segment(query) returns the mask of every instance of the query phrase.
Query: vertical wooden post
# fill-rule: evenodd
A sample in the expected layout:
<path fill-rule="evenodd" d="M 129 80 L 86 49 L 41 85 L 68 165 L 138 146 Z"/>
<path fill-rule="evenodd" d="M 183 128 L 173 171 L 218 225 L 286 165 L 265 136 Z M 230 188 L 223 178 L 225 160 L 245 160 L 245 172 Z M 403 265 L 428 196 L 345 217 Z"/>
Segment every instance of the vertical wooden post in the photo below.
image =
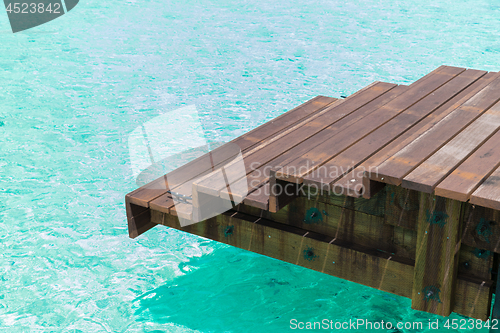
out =
<path fill-rule="evenodd" d="M 500 320 L 500 258 L 498 258 L 497 280 L 496 284 L 495 297 L 495 301 L 493 307 L 493 309 L 490 320 L 490 332 L 500 332 L 499 322 Z M 497 319 L 494 321 L 492 320 Z"/>
<path fill-rule="evenodd" d="M 151 213 L 149 208 L 136 205 L 131 203 L 129 198 L 127 194 L 126 199 L 126 211 L 128 223 L 129 238 L 135 238 L 158 224 L 151 222 Z"/>
<path fill-rule="evenodd" d="M 453 308 L 453 298 L 456 279 L 460 246 L 461 202 L 425 193 L 420 193 L 420 206 L 417 230 L 417 244 L 412 296 L 412 309 L 420 310 L 445 316 L 450 315 Z"/>

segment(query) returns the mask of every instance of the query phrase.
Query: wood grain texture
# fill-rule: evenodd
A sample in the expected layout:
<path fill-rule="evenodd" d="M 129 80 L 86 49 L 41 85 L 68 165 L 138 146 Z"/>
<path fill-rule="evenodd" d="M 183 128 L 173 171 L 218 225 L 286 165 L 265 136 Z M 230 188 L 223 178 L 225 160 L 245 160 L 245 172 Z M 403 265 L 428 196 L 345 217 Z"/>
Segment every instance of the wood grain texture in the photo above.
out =
<path fill-rule="evenodd" d="M 402 119 L 400 117 L 396 117 L 416 103 L 457 76 L 465 70 L 456 68 L 447 67 L 444 69 L 412 86 L 404 93 L 391 101 L 366 117 L 346 128 L 342 133 L 331 138 L 323 142 L 303 155 L 283 166 L 280 171 L 281 179 L 292 182 L 301 183 L 305 176 L 313 173 L 313 176 L 309 177 L 311 184 L 319 185 L 319 183 L 324 183 L 321 178 L 336 179 L 342 176 L 345 167 L 348 171 L 351 166 L 350 161 L 345 161 L 336 168 L 331 169 L 322 167 L 325 163 L 334 158 L 339 154 L 390 121 L 394 118 Z M 408 118 L 415 118 L 411 112 L 406 112 L 403 117 Z"/>
<path fill-rule="evenodd" d="M 212 165 L 215 167 L 220 167 L 234 156 L 232 147 L 228 148 L 229 145 L 224 145 L 215 149 L 208 154 L 203 155 L 181 167 L 135 190 L 128 194 L 130 199 L 134 204 L 148 207 L 149 202 L 170 190 L 188 181 L 212 171 L 207 169 L 207 165 Z M 290 127 L 303 120 L 320 112 L 326 107 L 335 103 L 341 103 L 345 101 L 329 97 L 322 96 L 318 96 L 277 117 L 274 121 L 268 122 L 241 136 L 228 143 L 236 145 L 244 152 L 247 151 L 268 138 L 278 135 Z"/>
<path fill-rule="evenodd" d="M 420 197 L 418 192 L 392 185 L 387 185 L 387 192 L 385 206 L 385 223 L 395 226 L 402 227 L 407 229 L 416 230 L 416 228 L 419 216 L 420 201 Z"/>
<path fill-rule="evenodd" d="M 456 279 L 460 246 L 460 231 L 461 203 L 457 201 L 440 197 L 425 193 L 420 193 L 420 209 L 417 230 L 417 237 L 415 267 L 413 283 L 412 302 L 412 308 L 418 310 L 446 316 L 450 315 L 453 308 Z"/>
<path fill-rule="evenodd" d="M 368 199 L 380 189 L 380 182 L 399 185 L 402 181 L 397 177 L 392 177 L 389 171 L 384 172 L 381 167 L 382 164 L 439 122 L 480 91 L 486 86 L 500 76 L 498 73 L 488 73 L 475 82 L 449 101 L 390 143 L 350 172 L 337 181 L 332 184 L 332 191 L 356 197 L 362 196 Z"/>
<path fill-rule="evenodd" d="M 402 186 L 423 192 L 431 193 L 440 182 L 474 152 L 500 128 L 500 103 L 497 103 L 479 117 L 420 165 L 404 178 L 403 177 Z M 500 100 L 500 95 L 495 96 Z"/>
<path fill-rule="evenodd" d="M 346 129 L 349 124 L 352 124 L 390 101 L 408 89 L 406 86 L 398 86 L 385 93 L 334 123 L 312 136 L 304 140 L 299 144 L 286 151 L 279 153 L 274 153 L 275 156 L 268 162 L 261 161 L 257 163 L 258 167 L 252 169 L 250 173 L 243 179 L 236 183 L 236 187 L 246 185 L 250 193 L 255 188 L 261 186 L 261 184 L 269 180 L 271 176 L 271 170 L 275 171 L 285 164 L 310 150 L 325 140 L 337 135 Z M 220 195 L 227 195 L 227 191 L 222 189 Z"/>
<path fill-rule="evenodd" d="M 411 287 L 413 271 L 412 261 L 365 247 L 342 243 L 337 240 L 312 232 L 239 213 L 229 212 L 199 223 L 182 228 L 176 218 L 164 213 L 153 211 L 152 221 L 161 224 L 208 238 L 234 246 L 308 268 L 399 295 L 407 297 L 411 296 Z"/>
<path fill-rule="evenodd" d="M 327 185 L 331 188 L 333 184 L 347 173 L 375 154 L 403 134 L 414 125 L 417 124 L 442 106 L 478 79 L 485 74 L 485 72 L 475 71 L 465 71 L 420 100 L 404 110 L 383 125 L 379 127 L 351 146 L 339 154 L 322 165 L 321 168 L 328 172 L 328 177 L 321 172 L 311 172 L 303 177 L 304 184 L 311 186 L 320 186 Z M 344 174 L 335 175 L 335 170 L 345 170 Z M 405 94 L 400 97 L 405 97 Z"/>
<path fill-rule="evenodd" d="M 476 190 L 484 180 L 490 176 L 500 165 L 500 132 L 496 132 L 493 136 L 480 146 L 478 150 L 476 151 L 443 180 L 435 189 L 435 194 L 441 196 L 465 202 L 469 199 L 472 192 Z"/>
<path fill-rule="evenodd" d="M 246 176 L 249 173 L 254 172 L 258 169 L 260 173 L 263 168 L 267 170 L 266 166 L 269 161 L 273 160 L 282 155 L 289 150 L 300 144 L 305 140 L 322 132 L 326 129 L 347 117 L 351 114 L 380 96 L 393 89 L 397 85 L 380 82 L 367 89 L 355 97 L 346 100 L 338 106 L 325 109 L 325 112 L 309 118 L 301 123 L 290 128 L 285 132 L 273 138 L 245 153 L 243 161 L 245 166 L 245 171 L 241 170 L 240 165 L 233 163 L 224 166 L 225 171 L 229 179 L 241 179 L 240 182 L 235 181 L 230 187 L 251 186 L 260 186 L 261 182 L 257 184 Z M 213 175 L 209 175 L 196 181 L 196 190 L 213 195 L 219 195 L 219 192 L 224 189 Z M 245 176 L 241 177 L 242 172 Z"/>
<path fill-rule="evenodd" d="M 500 168 L 497 168 L 472 194 L 470 197 L 470 203 L 498 210 L 500 210 Z"/>
<path fill-rule="evenodd" d="M 229 212 L 196 224 L 181 228 L 178 220 L 175 216 L 152 210 L 151 219 L 153 223 L 160 224 L 271 257 L 378 289 L 406 297 L 412 297 L 412 278 L 414 274 L 414 261 L 394 255 L 374 250 L 368 247 L 347 244 L 323 235 L 290 226 L 281 225 L 272 221 L 235 212 Z M 458 275 L 455 291 L 453 311 L 474 318 L 486 320 L 489 314 L 489 306 L 491 302 L 491 281 L 484 281 Z"/>
<path fill-rule="evenodd" d="M 370 179 L 396 185 L 400 185 L 403 178 L 435 152 L 439 149 L 473 121 L 492 106 L 496 102 L 497 98 L 494 92 L 500 88 L 500 75 L 497 73 L 488 73 L 471 86 L 472 90 L 456 103 L 443 113 L 444 117 L 441 117 L 419 132 L 417 137 L 412 136 L 411 140 L 401 147 L 389 158 L 377 166 L 376 173 L 369 173 Z"/>
<path fill-rule="evenodd" d="M 383 163 L 377 167 L 377 173 L 369 175 L 372 180 L 382 181 L 391 184 L 400 185 L 403 178 L 407 175 L 430 156 L 442 147 L 476 119 L 496 102 L 497 98 L 492 92 L 500 87 L 500 79 L 497 74 L 496 79 L 478 92 L 473 95 L 449 114 L 415 139 L 397 152 Z"/>
<path fill-rule="evenodd" d="M 500 253 L 500 211 L 475 205 L 468 203 L 463 203 L 464 207 L 463 220 L 462 242 L 476 250 L 476 254 L 482 258 L 488 258 L 493 252 Z"/>

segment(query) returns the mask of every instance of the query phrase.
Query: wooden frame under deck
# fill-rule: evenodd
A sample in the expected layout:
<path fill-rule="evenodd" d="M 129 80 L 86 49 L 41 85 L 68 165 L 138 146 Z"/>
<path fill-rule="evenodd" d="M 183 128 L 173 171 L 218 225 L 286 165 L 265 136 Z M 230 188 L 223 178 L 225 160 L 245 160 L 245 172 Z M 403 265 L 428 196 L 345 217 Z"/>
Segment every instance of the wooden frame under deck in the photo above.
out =
<path fill-rule="evenodd" d="M 453 312 L 484 320 L 489 319 L 500 241 L 500 150 L 496 144 L 500 138 L 500 74 L 442 66 L 409 86 L 376 82 L 343 100 L 319 96 L 232 141 L 241 150 L 245 171 L 232 160 L 229 147 L 223 146 L 128 194 L 126 200 L 129 234 L 133 238 L 159 224 L 185 231 L 412 299 L 412 308 L 445 316 Z M 206 198 L 228 198 L 239 203 L 230 210 L 182 228 L 178 218 L 191 219 Z M 224 170 L 224 175 L 236 181 L 222 186 L 214 175 L 217 170 Z M 190 198 L 192 203 L 178 201 L 177 195 Z M 249 188 L 242 194 L 234 188 Z M 273 191 L 286 186 L 290 191 Z"/>

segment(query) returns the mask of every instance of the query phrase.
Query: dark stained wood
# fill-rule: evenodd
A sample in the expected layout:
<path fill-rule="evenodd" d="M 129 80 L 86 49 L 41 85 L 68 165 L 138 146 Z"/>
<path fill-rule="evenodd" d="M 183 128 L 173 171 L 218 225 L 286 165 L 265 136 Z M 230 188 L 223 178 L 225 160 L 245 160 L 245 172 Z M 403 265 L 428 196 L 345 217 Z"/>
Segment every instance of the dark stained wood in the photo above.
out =
<path fill-rule="evenodd" d="M 414 229 L 415 231 L 419 216 L 419 193 L 415 191 L 391 185 L 387 185 L 386 191 L 387 191 L 385 207 L 385 223 L 395 226 L 403 227 L 407 229 Z"/>
<path fill-rule="evenodd" d="M 494 209 L 500 210 L 500 168 L 497 168 L 473 193 L 470 197 L 470 203 Z"/>
<path fill-rule="evenodd" d="M 336 170 L 347 169 L 344 174 L 350 171 L 357 166 L 380 150 L 396 138 L 458 94 L 464 89 L 485 74 L 485 72 L 475 71 L 465 71 L 442 86 L 437 89 L 431 94 L 422 99 L 405 110 L 392 119 L 369 134 L 329 161 L 322 165 L 322 168 L 326 170 Z M 312 172 L 302 177 L 306 185 L 318 186 L 321 184 L 332 184 L 343 176 L 343 174 L 325 177 L 321 172 Z M 400 96 L 403 98 L 407 94 Z M 349 170 L 346 166 L 350 166 Z"/>
<path fill-rule="evenodd" d="M 274 213 L 277 212 L 294 200 L 299 197 L 299 193 L 302 188 L 302 184 L 297 184 L 285 182 L 275 177 L 271 177 L 269 182 L 270 186 L 269 207 L 269 211 Z"/>
<path fill-rule="evenodd" d="M 442 147 L 493 105 L 498 99 L 496 94 L 492 94 L 492 92 L 500 89 L 500 78 L 497 73 L 497 78 L 483 89 L 474 95 L 459 107 L 437 123 L 420 136 L 401 149 L 383 163 L 377 167 L 377 173 L 372 173 L 369 175 L 371 179 L 397 185 L 401 184 L 403 178 L 429 157 Z"/>
<path fill-rule="evenodd" d="M 127 216 L 129 237 L 131 238 L 135 238 L 155 226 L 157 225 L 151 222 L 151 213 L 149 209 L 144 207 L 133 204 L 126 200 L 126 212 Z"/>
<path fill-rule="evenodd" d="M 242 204 L 258 208 L 266 211 L 269 210 L 269 202 L 270 186 L 268 181 L 264 185 L 258 188 L 254 191 L 245 197 Z"/>
<path fill-rule="evenodd" d="M 427 131 L 476 94 L 487 85 L 500 76 L 498 73 L 488 73 L 475 82 L 449 101 L 393 141 L 336 182 L 332 184 L 332 191 L 338 193 L 344 193 L 356 197 L 362 196 L 368 198 L 374 195 L 381 186 L 381 182 L 392 184 L 391 177 L 386 171 L 383 175 L 380 165 L 416 139 L 423 133 Z M 366 172 L 367 177 L 363 177 Z"/>
<path fill-rule="evenodd" d="M 415 266 L 412 297 L 412 308 L 417 310 L 424 311 L 445 316 L 449 316 L 453 308 L 455 287 L 457 273 L 460 245 L 460 225 L 461 203 L 456 201 L 420 192 L 420 211 L 419 215 Z"/>
<path fill-rule="evenodd" d="M 158 224 L 164 225 L 406 297 L 412 297 L 412 308 L 446 316 L 453 312 L 484 320 L 489 316 L 493 286 L 492 269 L 498 262 L 495 253 L 500 253 L 500 151 L 496 144 L 500 138 L 500 74 L 443 66 L 408 87 L 377 82 L 344 100 L 331 103 L 319 96 L 290 113 L 232 141 L 240 143 L 207 154 L 202 158 L 127 195 L 126 204 L 129 235 L 133 238 Z M 403 151 L 418 148 L 415 154 L 404 153 L 417 161 L 399 182 L 405 186 L 408 177 L 425 166 L 439 166 L 434 173 L 430 172 L 417 184 L 435 189 L 436 194 L 396 185 L 398 174 L 389 174 L 390 180 L 380 179 L 378 166 L 393 167 L 399 172 L 408 165 L 390 162 Z M 323 178 L 313 173 L 321 168 L 341 170 L 335 175 L 327 174 Z M 234 159 L 234 146 L 244 159 L 245 168 L 238 167 Z M 190 196 L 180 200 L 176 192 Z M 439 180 L 432 186 L 428 179 Z M 247 195 L 238 189 L 249 189 Z"/>
<path fill-rule="evenodd" d="M 413 261 L 399 256 L 374 250 L 368 247 L 345 243 L 339 240 L 333 241 L 331 237 L 325 238 L 320 234 L 289 226 L 283 225 L 261 218 L 235 212 L 229 212 L 199 223 L 181 228 L 178 219 L 174 216 L 156 211 L 152 211 L 152 222 L 174 228 L 254 252 L 275 258 L 378 289 L 406 297 L 411 297 L 412 289 L 412 279 L 414 272 Z M 484 281 L 464 276 L 458 276 L 455 291 L 453 311 L 474 318 L 485 320 L 489 313 L 491 281 Z"/>
<path fill-rule="evenodd" d="M 215 149 L 208 154 L 203 155 L 166 175 L 129 193 L 130 200 L 135 204 L 147 207 L 149 202 L 164 194 L 169 190 L 174 188 L 188 181 L 213 171 L 205 169 L 207 165 L 211 165 L 215 168 L 219 167 L 230 160 L 234 155 L 234 147 L 230 145 L 226 144 Z M 277 117 L 274 121 L 268 122 L 258 127 L 244 135 L 233 140 L 228 144 L 235 144 L 244 152 L 263 142 L 267 139 L 280 134 L 284 131 L 309 117 L 322 112 L 327 107 L 345 101 L 323 96 L 318 96 L 301 105 Z"/>
<path fill-rule="evenodd" d="M 453 312 L 455 312 L 471 318 L 475 318 L 484 321 L 488 319 L 490 313 L 492 282 L 491 280 L 483 281 L 484 280 L 470 278 L 458 275 L 455 290 Z"/>
<path fill-rule="evenodd" d="M 325 141 L 321 141 L 321 143 L 303 155 L 298 157 L 290 163 L 282 166 L 279 178 L 292 182 L 301 183 L 304 177 L 313 172 L 340 153 L 368 135 L 394 118 L 399 115 L 426 96 L 451 80 L 465 70 L 453 67 L 447 67 L 442 70 L 412 86 L 404 93 L 369 115 L 356 122 L 337 135 L 332 137 Z M 314 174 L 314 179 L 319 179 L 319 181 L 309 182 L 317 186 L 322 183 L 321 178 L 337 179 L 342 176 L 344 169 L 348 172 L 351 165 L 349 160 L 346 164 L 342 164 L 340 168 L 330 169 L 326 168 L 322 168 Z M 405 117 L 411 117 L 411 113 L 407 112 Z"/>
<path fill-rule="evenodd" d="M 488 110 L 425 161 L 404 178 L 402 182 L 403 187 L 417 190 L 422 192 L 431 193 L 438 184 L 495 133 L 500 127 L 500 103 L 497 103 Z M 496 96 L 500 99 L 500 95 Z"/>
<path fill-rule="evenodd" d="M 153 211 L 152 221 L 231 245 L 322 272 L 375 288 L 407 297 L 411 296 L 411 278 L 413 274 L 413 262 L 406 259 L 358 245 L 347 244 L 340 241 L 298 228 L 277 223 L 266 219 L 253 217 L 241 213 L 229 212 L 208 220 L 181 228 L 177 219 L 167 214 Z"/>
<path fill-rule="evenodd" d="M 355 122 L 401 94 L 409 88 L 405 86 L 398 86 L 382 95 L 358 109 L 311 137 L 303 141 L 299 144 L 286 151 L 267 162 L 254 169 L 253 168 L 246 178 L 239 181 L 244 184 L 246 182 L 248 187 L 248 191 L 250 192 L 264 182 L 267 182 L 271 176 L 271 171 L 276 169 L 308 151 L 320 142 L 336 135 L 350 124 Z M 223 189 L 221 193 L 227 193 Z"/>
<path fill-rule="evenodd" d="M 465 202 L 469 199 L 472 192 L 478 188 L 482 182 L 492 174 L 500 165 L 500 132 L 497 132 L 466 160 L 461 164 L 435 188 L 435 194 L 441 196 Z"/>
<path fill-rule="evenodd" d="M 491 270 L 493 266 L 493 255 L 482 257 L 478 257 L 475 248 L 462 244 L 459 255 L 458 268 L 458 275 L 468 276 L 472 277 L 486 281 L 490 281 L 492 277 Z"/>
<path fill-rule="evenodd" d="M 248 152 L 244 154 L 244 162 L 247 174 L 264 165 L 290 149 L 327 128 L 381 95 L 383 95 L 395 87 L 397 85 L 385 83 L 378 83 L 359 94 L 356 98 L 347 99 L 342 103 L 337 106 L 325 109 L 328 111 L 314 117 L 311 117 L 299 124 L 289 129 L 280 136 L 276 136 Z M 196 186 L 197 190 L 209 194 L 218 195 L 222 188 L 216 178 L 209 175 L 197 181 Z M 236 164 L 230 164 L 224 167 L 228 179 L 236 179 L 241 173 L 240 166 Z M 240 181 L 244 183 L 249 181 L 243 177 Z M 238 183 L 230 185 L 239 187 Z M 260 186 L 260 184 L 256 184 L 253 186 Z"/>
<path fill-rule="evenodd" d="M 473 205 L 469 203 L 463 203 L 464 207 L 463 218 L 462 242 L 467 245 L 475 249 L 477 255 L 484 259 L 489 257 L 493 252 L 500 253 L 500 211 L 489 208 Z"/>
<path fill-rule="evenodd" d="M 365 105 L 355 112 L 349 114 L 338 122 L 315 135 L 313 141 L 305 140 L 286 154 L 279 155 L 268 165 L 261 159 L 252 156 L 251 160 L 247 157 L 245 163 L 250 166 L 250 175 L 247 176 L 248 193 L 251 193 L 253 189 L 260 187 L 264 183 L 268 181 L 269 173 L 268 166 L 278 167 L 295 158 L 293 154 L 300 154 L 304 153 L 323 139 L 326 139 L 336 133 L 341 128 L 353 123 L 358 120 L 363 116 L 372 112 L 392 99 L 405 90 L 406 86 L 400 86 L 370 103 Z M 421 85 L 421 82 L 431 79 L 436 73 L 445 74 L 457 70 L 463 70 L 446 66 L 442 66 L 412 84 L 411 87 Z M 213 185 L 207 180 L 203 185 L 203 181 L 197 185 L 198 189 L 205 192 L 213 195 L 217 195 L 217 191 L 225 191 L 225 189 L 213 189 Z M 355 94 L 348 97 L 348 101 L 352 96 L 357 99 L 371 87 L 368 87 L 363 90 Z M 274 154 L 287 150 L 282 147 L 276 147 Z M 236 187 L 244 186 L 245 179 L 241 179 L 239 183 Z M 262 164 L 262 166 L 256 170 L 252 163 Z M 237 198 L 238 194 L 232 193 Z M 227 196 L 228 192 L 222 195 Z M 254 176 L 257 172 L 258 176 Z"/>

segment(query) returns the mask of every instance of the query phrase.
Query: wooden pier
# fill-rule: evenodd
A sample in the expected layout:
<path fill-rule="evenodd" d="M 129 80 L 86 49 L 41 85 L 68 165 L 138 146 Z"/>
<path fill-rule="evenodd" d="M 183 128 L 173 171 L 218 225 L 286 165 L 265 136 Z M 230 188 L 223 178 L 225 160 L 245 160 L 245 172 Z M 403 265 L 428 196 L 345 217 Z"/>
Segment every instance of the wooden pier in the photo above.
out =
<path fill-rule="evenodd" d="M 134 238 L 159 224 L 178 229 L 412 299 L 412 308 L 445 316 L 453 312 L 486 321 L 489 317 L 497 272 L 500 238 L 500 73 L 442 66 L 408 86 L 381 82 L 375 82 L 345 99 L 318 96 L 290 111 L 127 195 L 126 205 L 130 237 Z M 228 210 L 209 212 L 213 202 L 227 202 Z M 235 158 L 234 147 L 242 153 Z"/>

